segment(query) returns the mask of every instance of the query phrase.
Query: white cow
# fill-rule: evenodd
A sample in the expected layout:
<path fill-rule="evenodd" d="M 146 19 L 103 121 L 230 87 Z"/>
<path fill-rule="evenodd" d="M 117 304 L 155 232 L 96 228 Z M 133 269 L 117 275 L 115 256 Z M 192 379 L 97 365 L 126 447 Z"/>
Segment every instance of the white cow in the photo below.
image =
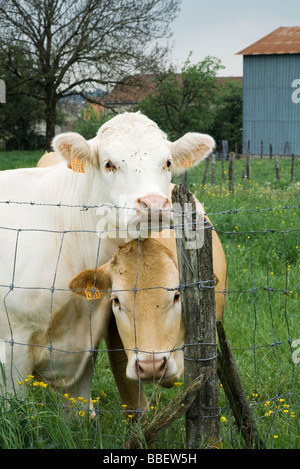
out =
<path fill-rule="evenodd" d="M 55 363 L 58 352 L 52 340 L 52 323 L 59 328 L 60 321 L 56 318 L 64 318 L 70 322 L 69 336 L 72 337 L 72 310 L 86 317 L 91 334 L 86 343 L 74 344 L 74 351 L 91 350 L 91 354 L 87 354 L 87 361 L 91 359 L 94 342 L 93 338 L 94 318 L 89 304 L 79 297 L 75 300 L 68 288 L 69 281 L 81 270 L 104 264 L 111 258 L 120 242 L 116 233 L 120 233 L 124 242 L 138 236 L 138 230 L 144 221 L 148 221 L 148 212 L 154 208 L 159 217 L 154 217 L 156 227 L 164 222 L 164 215 L 170 209 L 169 186 L 172 174 L 197 164 L 210 153 L 214 145 L 213 139 L 206 135 L 191 133 L 172 143 L 168 141 L 164 133 L 151 121 L 140 113 L 125 113 L 114 118 L 100 128 L 96 137 L 88 141 L 75 132 L 58 135 L 54 140 L 53 146 L 56 153 L 62 157 L 62 163 L 50 167 L 4 171 L 0 173 L 0 340 L 2 361 L 4 356 L 7 391 L 18 391 L 17 382 L 35 369 L 42 374 L 49 374 L 54 385 L 58 385 L 59 372 L 45 371 L 45 350 Z M 82 379 L 82 370 L 74 365 L 67 379 L 61 379 L 68 392 L 88 397 L 90 383 Z M 105 252 L 101 247 L 101 230 L 108 228 L 112 230 L 105 242 Z M 105 329 L 108 318 L 103 318 L 103 323 L 97 323 L 97 328 Z M 117 210 L 120 205 L 125 209 Z"/>

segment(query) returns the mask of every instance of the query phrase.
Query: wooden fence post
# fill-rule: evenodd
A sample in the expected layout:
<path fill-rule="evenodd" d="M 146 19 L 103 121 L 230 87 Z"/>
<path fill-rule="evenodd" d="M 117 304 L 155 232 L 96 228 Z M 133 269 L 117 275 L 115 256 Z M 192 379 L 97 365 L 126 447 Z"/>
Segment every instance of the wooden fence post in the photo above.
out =
<path fill-rule="evenodd" d="M 229 172 L 229 192 L 230 190 L 233 194 L 234 192 L 234 171 L 235 155 L 232 151 L 230 154 Z"/>
<path fill-rule="evenodd" d="M 275 154 L 275 164 L 276 176 L 277 180 L 280 180 L 280 170 L 279 159 L 279 155 L 277 154 Z"/>
<path fill-rule="evenodd" d="M 208 157 L 207 156 L 205 164 L 205 168 L 202 181 L 202 187 L 204 188 L 206 184 L 207 178 L 209 167 L 210 158 Z"/>
<path fill-rule="evenodd" d="M 199 448 L 203 443 L 208 447 L 218 447 L 219 433 L 219 419 L 218 396 L 216 325 L 213 268 L 212 257 L 212 227 L 208 221 L 204 219 L 203 215 L 197 214 L 193 196 L 182 184 L 173 188 L 172 199 L 174 210 L 174 226 L 177 244 L 180 283 L 182 294 L 182 307 L 183 323 L 185 331 L 184 364 L 184 379 L 186 387 L 199 375 L 209 376 L 204 385 L 198 392 L 197 396 L 186 415 L 186 440 L 187 448 Z"/>
<path fill-rule="evenodd" d="M 215 175 L 216 161 L 215 154 L 212 154 L 211 157 L 211 183 L 214 187 L 215 183 Z"/>
<path fill-rule="evenodd" d="M 291 159 L 291 182 L 293 182 L 294 172 L 294 168 L 295 156 L 296 155 L 292 154 Z"/>
<path fill-rule="evenodd" d="M 248 180 L 250 181 L 251 179 L 251 154 L 249 151 L 246 156 L 246 175 Z"/>

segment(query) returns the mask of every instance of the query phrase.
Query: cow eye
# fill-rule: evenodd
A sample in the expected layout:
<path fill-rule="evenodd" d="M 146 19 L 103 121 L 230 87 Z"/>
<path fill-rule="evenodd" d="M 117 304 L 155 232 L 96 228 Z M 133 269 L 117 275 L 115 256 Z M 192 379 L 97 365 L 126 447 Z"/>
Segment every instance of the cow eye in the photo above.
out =
<path fill-rule="evenodd" d="M 165 164 L 165 169 L 169 170 L 172 164 L 172 161 L 169 159 L 168 159 Z"/>
<path fill-rule="evenodd" d="M 106 161 L 104 166 L 106 171 L 114 171 L 116 170 L 116 166 L 109 160 Z"/>
<path fill-rule="evenodd" d="M 112 298 L 114 306 L 119 307 L 120 307 L 120 302 L 118 298 L 119 297 L 114 297 Z"/>
<path fill-rule="evenodd" d="M 174 303 L 177 303 L 180 299 L 180 293 L 177 291 L 174 296 Z"/>

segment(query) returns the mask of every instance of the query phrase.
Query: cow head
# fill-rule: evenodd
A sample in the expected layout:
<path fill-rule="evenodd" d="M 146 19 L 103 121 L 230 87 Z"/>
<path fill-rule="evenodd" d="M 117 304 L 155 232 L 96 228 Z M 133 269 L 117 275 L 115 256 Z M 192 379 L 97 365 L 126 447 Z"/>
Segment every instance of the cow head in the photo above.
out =
<path fill-rule="evenodd" d="M 122 230 L 130 230 L 130 235 L 121 237 L 131 239 L 139 236 L 139 230 L 148 237 L 148 231 L 156 227 L 169 226 L 171 218 L 170 214 L 171 202 L 169 196 L 169 185 L 172 175 L 188 169 L 197 164 L 213 151 L 214 141 L 210 136 L 197 133 L 188 133 L 175 142 L 170 142 L 156 124 L 140 113 L 126 113 L 117 116 L 104 124 L 99 130 L 96 137 L 88 141 L 76 133 L 67 133 L 58 135 L 54 140 L 53 144 L 54 150 L 67 160 L 68 166 L 78 171 L 93 172 L 94 176 L 90 183 L 98 186 L 90 188 L 93 193 L 98 194 L 98 204 L 105 202 L 112 206 L 109 211 L 106 205 L 99 214 L 106 219 L 108 226 Z M 99 229 L 106 230 L 107 226 L 102 224 Z M 116 207 L 123 207 L 119 211 Z"/>
<path fill-rule="evenodd" d="M 182 325 L 180 293 L 177 289 L 179 282 L 177 260 L 174 256 L 173 251 L 157 240 L 149 238 L 142 241 L 134 240 L 120 248 L 112 260 L 97 269 L 83 271 L 71 281 L 69 287 L 76 293 L 84 296 L 91 293 L 93 287 L 103 295 L 110 295 L 113 313 L 115 317 L 118 330 L 128 359 L 126 373 L 127 377 L 134 380 L 157 380 L 165 387 L 170 387 L 176 382 L 183 371 L 183 354 L 182 347 L 184 340 L 184 330 Z"/>

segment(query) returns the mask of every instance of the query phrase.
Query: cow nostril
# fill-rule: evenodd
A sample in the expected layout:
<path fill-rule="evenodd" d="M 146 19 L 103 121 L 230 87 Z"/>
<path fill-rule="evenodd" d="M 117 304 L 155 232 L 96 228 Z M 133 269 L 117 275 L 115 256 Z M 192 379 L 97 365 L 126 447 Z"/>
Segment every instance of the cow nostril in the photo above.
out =
<path fill-rule="evenodd" d="M 165 371 L 167 360 L 165 356 L 161 361 L 162 362 L 158 370 L 160 373 Z"/>
<path fill-rule="evenodd" d="M 170 203 L 169 199 L 166 199 L 163 205 L 164 210 L 165 209 L 170 208 Z"/>
<path fill-rule="evenodd" d="M 167 358 L 163 357 L 162 359 L 146 360 L 136 360 L 135 365 L 135 369 L 137 377 L 138 375 L 142 379 L 154 379 L 152 378 L 158 379 L 164 376 L 166 372 L 167 368 Z"/>
<path fill-rule="evenodd" d="M 140 209 L 147 209 L 148 207 L 147 203 L 141 199 L 137 199 L 136 203 L 139 210 Z"/>

